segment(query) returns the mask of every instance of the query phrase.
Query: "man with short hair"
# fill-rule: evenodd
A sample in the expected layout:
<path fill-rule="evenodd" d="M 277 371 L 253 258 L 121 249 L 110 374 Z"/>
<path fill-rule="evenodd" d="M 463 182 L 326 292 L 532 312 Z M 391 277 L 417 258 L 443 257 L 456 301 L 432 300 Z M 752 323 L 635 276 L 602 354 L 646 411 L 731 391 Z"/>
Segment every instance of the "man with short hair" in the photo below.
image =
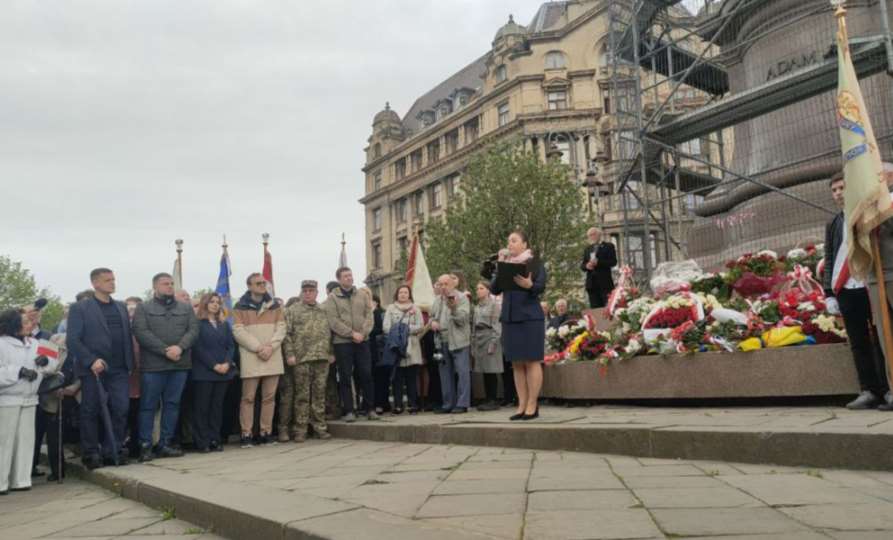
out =
<path fill-rule="evenodd" d="M 438 278 L 439 294 L 433 302 L 431 328 L 438 333 L 440 346 L 438 351 L 442 356 L 439 365 L 442 399 L 442 407 L 434 412 L 442 414 L 447 413 L 459 414 L 466 413 L 470 405 L 471 391 L 470 375 L 471 311 L 469 299 L 464 293 L 455 289 L 457 282 L 452 275 L 446 274 Z M 454 382 L 458 377 L 458 385 Z"/>
<path fill-rule="evenodd" d="M 593 226 L 587 232 L 587 237 L 590 244 L 584 251 L 581 265 L 581 269 L 586 275 L 585 286 L 589 300 L 590 308 L 602 308 L 607 304 L 607 298 L 614 287 L 611 269 L 617 265 L 617 259 L 615 247 L 612 243 L 601 241 L 601 230 Z"/>
<path fill-rule="evenodd" d="M 190 305 L 176 300 L 174 294 L 174 282 L 171 274 L 159 273 L 152 278 L 153 298 L 138 305 L 133 316 L 133 330 L 140 348 L 140 411 L 139 416 L 140 462 L 150 461 L 155 457 L 182 457 L 182 451 L 172 445 L 180 412 L 181 399 L 191 368 L 191 349 L 198 337 L 199 323 Z M 162 404 L 160 438 L 153 457 L 152 438 L 154 416 L 159 404 Z"/>
<path fill-rule="evenodd" d="M 246 448 L 253 446 L 252 438 L 254 426 L 255 401 L 258 387 L 261 391 L 260 427 L 258 440 L 261 445 L 276 443 L 272 438 L 272 425 L 275 412 L 275 398 L 280 376 L 285 372 L 282 354 L 282 344 L 286 335 L 286 326 L 282 307 L 267 291 L 267 283 L 262 274 L 256 272 L 247 276 L 246 283 L 249 288 L 234 307 L 233 312 L 234 323 L 233 330 L 234 337 L 240 348 L 240 373 L 242 381 L 242 395 L 240 403 L 241 447 Z"/>
<path fill-rule="evenodd" d="M 114 272 L 107 268 L 96 268 L 89 274 L 94 291 L 92 295 L 86 295 L 70 308 L 66 343 L 69 353 L 74 360 L 74 371 L 81 379 L 80 430 L 83 463 L 90 470 L 100 467 L 104 464 L 127 464 L 127 459 L 122 445 L 125 439 L 128 410 L 128 377 L 134 366 L 131 330 L 126 310 L 123 304 L 111 298 L 116 288 Z M 106 436 L 101 444 L 99 431 L 101 404 L 100 399 L 100 384 L 108 395 L 107 405 L 112 422 L 115 445 Z"/>
<path fill-rule="evenodd" d="M 549 318 L 548 327 L 551 328 L 557 329 L 568 320 L 568 304 L 566 299 L 560 297 L 555 304 L 555 316 Z"/>
<path fill-rule="evenodd" d="M 847 408 L 855 410 L 875 408 L 889 389 L 880 361 L 884 356 L 879 348 L 877 340 L 873 339 L 871 308 L 865 283 L 850 276 L 846 270 L 847 240 L 844 211 L 845 176 L 840 172 L 833 176 L 829 183 L 833 199 L 840 212 L 826 225 L 825 238 L 825 257 L 824 272 L 822 278 L 828 312 L 835 314 L 842 314 L 861 389 L 860 395 L 854 400 L 847 404 Z"/>
<path fill-rule="evenodd" d="M 375 420 L 379 418 L 374 409 L 374 398 L 371 351 L 368 339 L 374 324 L 371 301 L 368 295 L 355 288 L 351 268 L 341 267 L 336 272 L 336 277 L 339 283 L 323 304 L 333 338 L 333 347 L 339 376 L 339 388 L 343 411 L 343 421 L 352 422 L 356 420 L 353 392 L 351 386 L 354 371 L 357 372 L 369 420 Z"/>
<path fill-rule="evenodd" d="M 329 364 L 334 362 L 329 322 L 325 312 L 317 301 L 318 293 L 316 280 L 304 280 L 301 285 L 301 300 L 287 309 L 285 314 L 287 333 L 284 343 L 287 364 L 293 368 L 295 398 L 293 414 L 294 422 L 294 441 L 301 444 L 306 438 L 309 424 L 320 439 L 327 439 L 331 437 L 327 430 L 325 414 L 326 386 Z"/>

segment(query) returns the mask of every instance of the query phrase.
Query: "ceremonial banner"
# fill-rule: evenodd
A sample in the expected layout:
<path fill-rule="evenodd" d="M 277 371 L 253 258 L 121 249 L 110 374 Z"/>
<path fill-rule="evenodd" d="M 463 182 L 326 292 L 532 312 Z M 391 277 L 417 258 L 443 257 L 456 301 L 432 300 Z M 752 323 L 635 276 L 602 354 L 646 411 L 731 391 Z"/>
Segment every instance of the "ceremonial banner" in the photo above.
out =
<path fill-rule="evenodd" d="M 839 66 L 839 87 L 837 97 L 837 113 L 845 178 L 845 214 L 849 230 L 848 263 L 850 274 L 860 279 L 865 279 L 871 269 L 872 253 L 870 234 L 877 226 L 893 216 L 893 206 L 888 188 L 883 178 L 881 158 L 851 57 L 845 19 L 845 12 L 840 1 L 837 12 L 838 26 L 837 38 Z"/>
<path fill-rule="evenodd" d="M 218 280 L 216 286 L 215 291 L 221 298 L 225 316 L 228 322 L 232 325 L 232 301 L 229 282 L 229 278 L 231 275 L 231 267 L 226 244 L 224 244 L 220 262 Z"/>
<path fill-rule="evenodd" d="M 182 275 L 181 260 L 178 255 L 174 262 L 172 274 L 173 279 L 174 283 L 174 290 L 179 291 L 183 289 L 183 282 Z"/>
<path fill-rule="evenodd" d="M 413 239 L 410 251 L 405 281 L 411 287 L 414 303 L 423 309 L 428 310 L 433 305 L 434 297 L 434 292 L 432 282 L 419 239 L 418 234 Z"/>
<path fill-rule="evenodd" d="M 271 297 L 275 297 L 274 283 L 273 278 L 272 258 L 267 246 L 268 242 L 267 239 L 269 235 L 266 235 L 263 243 L 264 249 L 264 255 L 262 275 L 267 282 L 268 293 L 269 293 Z"/>

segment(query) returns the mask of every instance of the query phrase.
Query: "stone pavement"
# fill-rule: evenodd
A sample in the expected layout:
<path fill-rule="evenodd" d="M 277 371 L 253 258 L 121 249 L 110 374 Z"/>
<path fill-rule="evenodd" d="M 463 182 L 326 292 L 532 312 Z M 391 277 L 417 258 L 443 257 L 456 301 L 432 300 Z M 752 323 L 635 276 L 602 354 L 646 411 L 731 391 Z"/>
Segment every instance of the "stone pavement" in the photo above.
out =
<path fill-rule="evenodd" d="M 672 459 L 692 459 L 800 466 L 893 470 L 893 414 L 876 411 L 850 411 L 842 407 L 644 407 L 604 405 L 588 407 L 541 406 L 539 419 L 527 422 L 508 422 L 512 409 L 456 415 L 435 415 L 431 414 L 386 416 L 379 422 L 331 423 L 331 432 L 339 437 L 432 444 L 462 444 L 552 450 L 565 450 Z"/>
<path fill-rule="evenodd" d="M 335 439 L 325 442 L 289 443 L 245 450 L 229 447 L 221 454 L 191 454 L 179 459 L 155 460 L 152 464 L 100 469 L 87 477 L 113 490 L 154 507 L 174 507 L 179 517 L 235 539 L 398 539 L 452 540 L 475 539 L 618 539 L 713 538 L 759 540 L 876 540 L 893 538 L 893 473 L 795 468 L 696 461 L 667 460 L 557 451 L 543 451 L 469 446 L 392 443 Z"/>
<path fill-rule="evenodd" d="M 26 492 L 14 492 L 0 499 L 0 537 L 9 540 L 43 539 L 62 540 L 120 539 L 145 540 L 223 540 L 220 536 L 210 533 L 199 527 L 175 518 L 171 511 L 163 512 L 123 498 L 99 487 L 74 478 L 67 479 L 64 484 L 48 483 L 42 478 L 35 480 L 33 488 Z"/>

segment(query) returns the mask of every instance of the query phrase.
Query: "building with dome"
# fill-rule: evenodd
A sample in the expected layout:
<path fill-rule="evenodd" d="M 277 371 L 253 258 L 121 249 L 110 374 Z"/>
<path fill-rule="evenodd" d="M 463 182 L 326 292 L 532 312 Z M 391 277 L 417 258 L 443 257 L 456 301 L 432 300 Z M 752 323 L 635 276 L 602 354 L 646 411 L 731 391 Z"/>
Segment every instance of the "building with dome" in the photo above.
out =
<path fill-rule="evenodd" d="M 457 196 L 463 170 L 472 154 L 484 145 L 511 137 L 523 140 L 527 148 L 546 159 L 547 152 L 561 151 L 561 159 L 572 168 L 572 180 L 580 185 L 594 225 L 601 225 L 620 247 L 621 200 L 610 189 L 619 161 L 632 152 L 616 135 L 611 116 L 613 108 L 629 108 L 632 102 L 621 98 L 612 104 L 609 89 L 612 68 L 607 33 L 609 18 L 607 3 L 597 0 L 571 0 L 544 2 L 528 25 L 520 25 L 512 16 L 496 31 L 490 49 L 420 97 L 401 115 L 387 104 L 373 118 L 372 132 L 366 147 L 364 208 L 366 221 L 367 284 L 387 299 L 403 277 L 395 270 L 416 229 L 423 229 L 428 220 L 446 212 Z M 641 257 L 642 242 L 631 237 L 629 258 Z M 586 175 L 598 159 L 598 186 Z"/>

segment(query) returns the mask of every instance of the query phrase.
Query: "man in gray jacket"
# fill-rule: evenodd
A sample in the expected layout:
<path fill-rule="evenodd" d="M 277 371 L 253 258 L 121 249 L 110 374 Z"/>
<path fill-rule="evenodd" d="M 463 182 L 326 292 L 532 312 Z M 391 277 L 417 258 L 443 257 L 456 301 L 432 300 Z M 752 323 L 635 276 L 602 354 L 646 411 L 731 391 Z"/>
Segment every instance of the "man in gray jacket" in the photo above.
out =
<path fill-rule="evenodd" d="M 440 295 L 435 300 L 432 307 L 432 320 L 431 327 L 439 337 L 440 348 L 437 352 L 441 353 L 439 364 L 443 407 L 435 412 L 440 414 L 449 413 L 459 414 L 466 413 L 470 404 L 470 357 L 469 353 L 471 330 L 470 302 L 465 293 L 455 290 L 458 280 L 454 275 L 444 274 L 438 280 Z M 458 377 L 458 385 L 453 381 Z M 439 341 L 435 337 L 435 345 Z"/>
<path fill-rule="evenodd" d="M 199 325 L 191 305 L 175 301 L 173 279 L 168 273 L 160 273 L 153 277 L 153 299 L 137 306 L 133 321 L 133 332 L 140 346 L 141 394 L 139 416 L 140 462 L 149 461 L 153 458 L 151 446 L 154 416 L 159 404 L 162 403 L 161 434 L 155 453 L 156 457 L 177 457 L 182 455 L 182 451 L 170 445 L 176 429 L 180 406 L 180 401 L 191 367 L 191 348 L 198 337 Z"/>

